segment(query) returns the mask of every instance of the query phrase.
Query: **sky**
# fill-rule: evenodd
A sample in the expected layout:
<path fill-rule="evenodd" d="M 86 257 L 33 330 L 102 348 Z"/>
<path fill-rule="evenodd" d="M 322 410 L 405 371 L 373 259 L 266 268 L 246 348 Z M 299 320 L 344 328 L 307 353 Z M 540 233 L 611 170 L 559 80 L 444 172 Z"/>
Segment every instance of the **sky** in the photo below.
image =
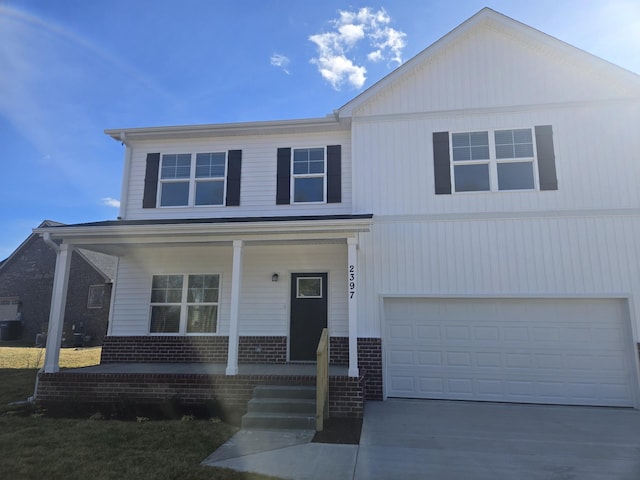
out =
<path fill-rule="evenodd" d="M 640 73 L 640 0 L 383 0 L 379 1 L 291 0 L 0 0 L 0 239 L 0 260 L 9 256 L 45 218 L 69 224 L 117 218 L 125 147 L 104 134 L 104 129 L 325 117 L 486 6 L 633 72 Z"/>

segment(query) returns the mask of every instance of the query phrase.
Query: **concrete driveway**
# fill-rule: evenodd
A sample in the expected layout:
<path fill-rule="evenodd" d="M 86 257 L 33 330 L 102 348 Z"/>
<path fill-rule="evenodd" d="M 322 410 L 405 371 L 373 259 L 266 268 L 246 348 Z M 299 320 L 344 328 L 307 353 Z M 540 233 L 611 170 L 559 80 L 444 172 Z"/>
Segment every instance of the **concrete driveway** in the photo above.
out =
<path fill-rule="evenodd" d="M 367 402 L 354 479 L 360 480 L 419 479 L 450 480 L 570 480 L 640 480 L 640 411 L 629 409 L 435 401 L 409 400 L 388 400 L 384 402 Z"/>

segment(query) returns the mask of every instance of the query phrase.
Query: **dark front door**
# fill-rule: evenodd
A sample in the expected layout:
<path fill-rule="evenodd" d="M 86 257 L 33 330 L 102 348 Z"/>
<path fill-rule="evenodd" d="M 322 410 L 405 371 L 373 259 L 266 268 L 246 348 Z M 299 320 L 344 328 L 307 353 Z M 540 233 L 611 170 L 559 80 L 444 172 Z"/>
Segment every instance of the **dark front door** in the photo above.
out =
<path fill-rule="evenodd" d="M 323 328 L 327 328 L 327 273 L 293 273 L 291 280 L 291 308 L 290 331 L 290 361 L 315 361 L 317 347 Z"/>

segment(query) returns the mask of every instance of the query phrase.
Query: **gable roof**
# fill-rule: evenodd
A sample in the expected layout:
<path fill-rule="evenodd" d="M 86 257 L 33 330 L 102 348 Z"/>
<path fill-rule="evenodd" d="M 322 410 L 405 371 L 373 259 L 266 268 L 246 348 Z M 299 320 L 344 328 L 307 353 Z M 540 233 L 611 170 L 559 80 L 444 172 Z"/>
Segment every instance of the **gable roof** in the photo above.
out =
<path fill-rule="evenodd" d="M 598 57 L 520 22 L 489 8 L 485 7 L 467 20 L 413 57 L 396 69 L 338 109 L 334 113 L 339 119 L 349 118 L 353 115 L 354 111 L 364 104 L 371 101 L 379 94 L 395 85 L 402 79 L 410 75 L 433 57 L 437 55 L 464 36 L 479 29 L 491 28 L 518 38 L 529 44 L 540 45 L 590 66 L 596 71 L 606 70 L 608 74 L 614 76 L 624 83 L 631 84 L 640 93 L 640 76 L 619 66 Z"/>
<path fill-rule="evenodd" d="M 107 281 L 113 281 L 115 274 L 115 259 L 111 256 L 82 249 L 77 249 L 78 254 L 95 270 Z M 0 274 L 25 250 L 36 240 L 40 237 L 39 233 L 34 232 L 29 235 L 7 258 L 0 262 Z M 65 226 L 65 224 L 49 220 L 44 220 L 36 229 L 51 227 L 58 227 Z"/>
<path fill-rule="evenodd" d="M 2 270 L 8 266 L 12 261 L 34 241 L 40 236 L 38 234 L 32 233 L 5 259 L 0 262 L 0 273 L 2 273 Z M 45 220 L 36 228 L 51 227 L 60 226 L 65 225 L 61 223 L 49 220 Z"/>

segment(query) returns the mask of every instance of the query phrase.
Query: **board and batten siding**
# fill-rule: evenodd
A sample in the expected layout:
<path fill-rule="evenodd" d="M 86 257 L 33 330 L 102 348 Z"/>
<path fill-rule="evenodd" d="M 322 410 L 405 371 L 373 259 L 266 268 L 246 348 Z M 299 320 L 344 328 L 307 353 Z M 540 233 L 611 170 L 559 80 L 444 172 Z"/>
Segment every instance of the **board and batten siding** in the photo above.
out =
<path fill-rule="evenodd" d="M 347 259 L 346 244 L 318 244 L 314 245 L 245 245 L 243 252 L 243 270 L 239 330 L 241 335 L 288 335 L 290 303 L 290 272 L 327 272 L 329 285 L 329 329 L 332 336 L 344 336 L 348 335 L 346 270 Z M 228 335 L 229 329 L 232 259 L 232 246 L 213 246 L 209 247 L 184 247 L 132 249 L 121 258 L 114 291 L 115 301 L 110 335 L 148 335 L 151 281 L 153 274 L 182 274 L 217 273 L 221 275 L 221 288 L 219 304 L 219 334 Z M 271 282 L 272 273 L 279 273 L 279 282 Z"/>
<path fill-rule="evenodd" d="M 360 252 L 368 252 L 360 257 L 359 336 L 381 336 L 381 298 L 385 296 L 470 297 L 613 297 L 630 298 L 635 337 L 640 330 L 637 315 L 640 310 L 640 278 L 638 274 L 640 255 L 640 215 L 588 215 L 524 217 L 504 216 L 469 216 L 465 218 L 447 219 L 377 217 L 370 234 L 360 236 Z"/>
<path fill-rule="evenodd" d="M 564 50 L 556 44 L 529 43 L 521 37 L 492 29 L 482 29 L 459 36 L 456 41 L 436 51 L 431 50 L 425 60 L 393 85 L 383 89 L 375 98 L 355 108 L 354 117 L 419 112 L 430 112 L 530 105 L 549 105 L 556 103 L 591 101 L 638 95 L 637 81 L 628 82 L 621 78 L 631 74 L 568 46 Z M 614 75 L 616 68 L 621 76 Z"/>
<path fill-rule="evenodd" d="M 350 214 L 352 210 L 351 199 L 351 155 L 350 132 L 345 132 L 277 135 L 259 135 L 165 141 L 140 141 L 132 145 L 131 166 L 127 189 L 128 193 L 126 207 L 123 218 L 130 220 L 172 218 L 243 217 L 266 216 L 336 214 Z M 215 152 L 241 149 L 242 157 L 240 192 L 240 206 L 217 206 L 143 208 L 143 199 L 147 153 L 159 153 L 163 154 Z M 340 203 L 297 205 L 276 205 L 277 149 L 283 147 L 299 148 L 324 147 L 329 145 L 341 145 L 342 198 Z"/>
<path fill-rule="evenodd" d="M 479 112 L 441 115 L 389 116 L 382 119 L 357 118 L 353 122 L 354 173 L 353 202 L 355 212 L 369 212 L 375 215 L 436 214 L 450 214 L 480 212 L 511 212 L 635 208 L 640 207 L 640 193 L 636 180 L 640 174 L 638 158 L 640 143 L 637 127 L 640 123 L 640 104 L 604 103 L 577 107 L 538 108 L 517 112 Z M 468 192 L 449 195 L 435 195 L 432 133 L 437 132 L 463 132 L 518 128 L 532 128 L 538 125 L 552 126 L 558 191 Z"/>

